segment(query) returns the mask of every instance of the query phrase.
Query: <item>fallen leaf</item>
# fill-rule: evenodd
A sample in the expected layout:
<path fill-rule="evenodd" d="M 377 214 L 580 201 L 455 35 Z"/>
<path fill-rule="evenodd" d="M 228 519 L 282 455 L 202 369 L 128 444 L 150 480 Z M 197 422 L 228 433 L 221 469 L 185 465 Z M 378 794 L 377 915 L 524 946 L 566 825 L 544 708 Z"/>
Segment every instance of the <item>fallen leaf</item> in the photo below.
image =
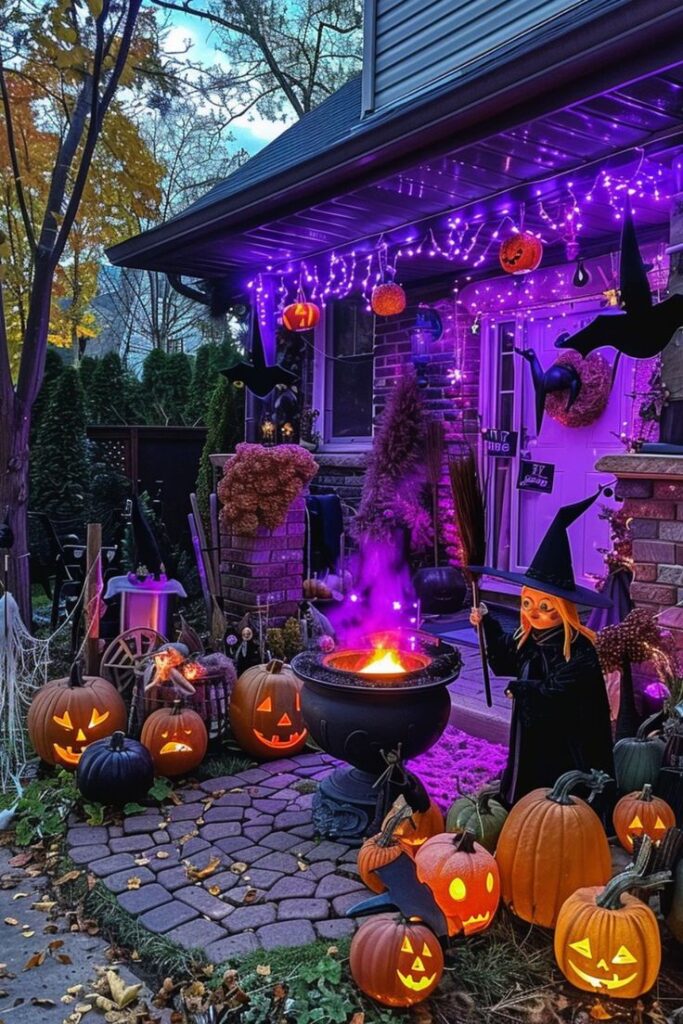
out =
<path fill-rule="evenodd" d="M 186 866 L 186 873 L 189 880 L 194 881 L 200 881 L 212 875 L 221 865 L 221 861 L 220 857 L 213 857 L 204 868 L 198 868 L 188 862 Z"/>
<path fill-rule="evenodd" d="M 364 1024 L 365 1020 L 365 1015 L 363 1011 L 358 1011 L 353 1014 L 349 1024 Z"/>
<path fill-rule="evenodd" d="M 30 938 L 36 933 L 32 930 L 29 929 L 22 932 L 22 936 L 25 938 Z"/>
<path fill-rule="evenodd" d="M 132 950 L 130 955 L 130 959 L 136 962 L 140 961 L 142 959 L 140 954 L 139 951 L 134 949 L 135 950 Z"/>
<path fill-rule="evenodd" d="M 612 1019 L 613 1015 L 609 1013 L 599 1001 L 596 1001 L 591 1007 L 589 1011 L 591 1018 L 597 1020 L 605 1020 Z"/>
<path fill-rule="evenodd" d="M 73 961 L 69 955 L 60 953 L 56 955 L 55 959 L 60 963 L 64 965 L 71 965 Z"/>
<path fill-rule="evenodd" d="M 4 919 L 4 923 L 10 926 L 15 926 L 19 924 L 19 922 L 16 918 L 10 917 L 5 917 Z"/>
<path fill-rule="evenodd" d="M 161 850 L 155 853 L 157 854 L 155 855 L 157 859 L 168 859 L 170 855 L 168 851 L 165 851 Z"/>
<path fill-rule="evenodd" d="M 126 985 L 124 981 L 113 971 L 107 971 L 106 977 L 112 997 L 118 1009 L 122 1009 L 131 1004 L 137 997 L 142 988 L 142 983 L 131 985 Z"/>
<path fill-rule="evenodd" d="M 26 971 L 31 970 L 42 965 L 46 957 L 46 951 L 43 950 L 38 953 L 34 953 L 29 959 L 24 966 L 22 970 Z"/>
<path fill-rule="evenodd" d="M 67 991 L 70 995 L 76 995 L 80 994 L 83 990 L 84 986 L 82 984 L 78 984 L 68 988 Z"/>
<path fill-rule="evenodd" d="M 258 975 L 265 977 L 270 976 L 271 972 L 271 968 L 270 965 L 258 964 L 255 970 Z"/>
<path fill-rule="evenodd" d="M 336 956 L 338 953 L 338 947 L 334 945 L 332 945 L 327 948 L 326 952 L 328 956 Z"/>
<path fill-rule="evenodd" d="M 26 851 L 13 856 L 8 862 L 11 867 L 23 867 L 29 864 L 35 855 L 34 851 Z"/>
<path fill-rule="evenodd" d="M 43 900 L 31 904 L 31 909 L 42 911 L 48 911 L 56 905 L 56 901 Z"/>
<path fill-rule="evenodd" d="M 248 887 L 244 893 L 243 902 L 245 904 L 251 904 L 258 898 L 259 894 L 259 890 L 253 887 Z"/>
<path fill-rule="evenodd" d="M 135 858 L 134 863 L 138 866 L 144 866 L 149 864 L 149 858 L 143 856 L 139 856 L 141 857 Z"/>
<path fill-rule="evenodd" d="M 233 873 L 238 874 L 242 874 L 248 870 L 248 865 L 243 862 L 236 862 L 231 865 L 229 870 Z"/>
<path fill-rule="evenodd" d="M 303 860 L 298 858 L 297 863 L 298 867 L 300 871 L 304 871 L 308 870 L 309 866 L 309 864 Z"/>
<path fill-rule="evenodd" d="M 88 1003 L 78 1003 L 75 1008 L 75 1012 L 82 1014 L 84 1014 L 92 1010 L 92 1006 Z"/>
<path fill-rule="evenodd" d="M 64 940 L 58 939 L 56 940 L 52 940 L 47 947 L 51 950 L 56 950 L 61 948 L 64 944 Z"/>
<path fill-rule="evenodd" d="M 16 892 L 12 897 L 12 901 L 22 898 L 27 897 L 29 894 L 25 892 Z"/>
<path fill-rule="evenodd" d="M 43 1008 L 51 1008 L 56 1006 L 55 1000 L 48 998 L 36 997 L 32 997 L 30 1001 L 31 1005 Z"/>
<path fill-rule="evenodd" d="M 221 895 L 222 891 L 220 886 L 216 884 L 209 887 L 208 890 L 209 893 L 214 896 L 217 897 Z"/>
<path fill-rule="evenodd" d="M 74 870 L 69 871 L 62 876 L 53 883 L 55 887 L 61 886 L 77 879 L 82 876 L 82 871 L 74 869 Z"/>
<path fill-rule="evenodd" d="M 127 890 L 136 890 L 140 888 L 142 883 L 140 878 L 136 876 L 127 879 Z"/>

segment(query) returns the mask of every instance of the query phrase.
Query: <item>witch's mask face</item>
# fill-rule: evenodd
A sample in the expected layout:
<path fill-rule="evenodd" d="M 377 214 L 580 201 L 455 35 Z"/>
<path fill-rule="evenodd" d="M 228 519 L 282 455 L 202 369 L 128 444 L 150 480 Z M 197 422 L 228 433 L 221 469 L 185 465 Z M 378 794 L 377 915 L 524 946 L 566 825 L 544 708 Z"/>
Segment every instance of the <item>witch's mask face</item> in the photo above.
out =
<path fill-rule="evenodd" d="M 523 614 L 528 620 L 534 629 L 543 630 L 554 628 L 561 624 L 562 619 L 553 597 L 545 593 L 523 586 L 521 593 L 521 609 Z"/>

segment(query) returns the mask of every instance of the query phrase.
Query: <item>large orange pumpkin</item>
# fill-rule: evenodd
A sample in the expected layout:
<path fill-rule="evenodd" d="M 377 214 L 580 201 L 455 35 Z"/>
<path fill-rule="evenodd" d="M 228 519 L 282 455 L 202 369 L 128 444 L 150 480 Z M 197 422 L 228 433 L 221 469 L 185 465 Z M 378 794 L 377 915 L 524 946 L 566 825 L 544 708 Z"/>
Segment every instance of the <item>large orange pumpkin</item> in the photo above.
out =
<path fill-rule="evenodd" d="M 28 712 L 28 730 L 30 739 L 39 757 L 47 763 L 75 770 L 83 751 L 89 744 L 126 728 L 126 707 L 115 686 L 99 676 L 83 676 L 80 664 L 76 661 L 71 668 L 69 676 L 50 681 L 35 694 Z"/>
<path fill-rule="evenodd" d="M 492 854 L 474 840 L 471 832 L 466 831 L 458 834 L 444 833 L 430 838 L 418 849 L 415 859 L 418 878 L 429 886 L 437 903 L 447 920 L 450 935 L 463 932 L 468 935 L 484 930 L 491 924 L 500 900 L 500 881 L 498 867 Z"/>
<path fill-rule="evenodd" d="M 289 667 L 278 660 L 273 660 L 267 665 L 258 665 L 248 669 L 239 677 L 231 695 L 229 714 L 233 735 L 244 751 L 263 759 L 273 759 L 300 752 L 305 745 L 308 733 L 301 710 L 301 683 Z"/>
<path fill-rule="evenodd" d="M 563 903 L 558 916 L 554 939 L 554 950 L 558 965 L 567 979 L 577 988 L 596 994 L 602 993 L 612 998 L 633 999 L 648 991 L 656 981 L 661 962 L 661 944 L 658 924 L 654 913 L 646 903 L 630 894 L 629 889 L 659 888 L 668 878 L 669 872 L 643 877 L 632 869 L 614 877 L 605 887 L 585 887 L 575 892 Z"/>
<path fill-rule="evenodd" d="M 584 800 L 569 794 L 578 784 L 598 789 L 608 780 L 604 773 L 572 771 L 562 775 L 552 788 L 536 789 L 519 800 L 510 811 L 499 836 L 495 855 L 500 871 L 503 900 L 510 910 L 523 920 L 546 927 L 554 927 L 560 908 L 567 897 L 579 888 L 588 885 L 603 885 L 611 876 L 611 858 L 606 836 L 598 816 Z"/>
<path fill-rule="evenodd" d="M 391 282 L 377 284 L 373 289 L 371 295 L 371 308 L 375 314 L 386 317 L 402 313 L 406 306 L 406 295 L 404 290 L 399 284 Z"/>
<path fill-rule="evenodd" d="M 431 799 L 428 806 L 424 811 L 414 810 L 410 818 L 402 820 L 395 829 L 394 835 L 406 853 L 414 856 L 418 848 L 424 844 L 429 838 L 443 832 L 445 827 L 443 815 L 440 809 Z"/>
<path fill-rule="evenodd" d="M 385 891 L 386 887 L 377 874 L 376 870 L 398 858 L 403 852 L 401 844 L 397 840 L 394 833 L 400 824 L 412 816 L 412 812 L 402 795 L 394 803 L 390 812 L 385 818 L 380 832 L 364 841 L 358 853 L 357 864 L 361 879 L 372 891 L 379 894 Z"/>
<path fill-rule="evenodd" d="M 163 776 L 172 777 L 190 772 L 200 764 L 206 753 L 208 742 L 208 736 L 205 724 L 197 712 L 183 707 L 181 701 L 175 701 L 172 707 L 163 707 L 154 712 L 145 720 L 140 737 L 141 742 L 151 753 L 156 773 Z"/>
<path fill-rule="evenodd" d="M 647 835 L 655 842 L 661 841 L 668 830 L 676 825 L 675 813 L 670 806 L 662 797 L 653 796 L 651 784 L 645 784 L 640 792 L 632 792 L 622 797 L 617 803 L 613 812 L 613 822 L 617 836 L 621 844 L 629 852 L 633 852 L 633 838 Z"/>
<path fill-rule="evenodd" d="M 285 307 L 282 314 L 283 324 L 287 330 L 295 332 L 300 332 L 312 329 L 319 323 L 320 317 L 320 308 L 314 303 L 306 301 L 298 301 Z"/>
<path fill-rule="evenodd" d="M 442 949 L 435 935 L 426 925 L 391 915 L 379 915 L 366 920 L 359 928 L 351 941 L 349 965 L 352 977 L 362 992 L 383 1005 L 394 1007 L 410 1006 L 429 997 L 437 986 L 443 974 L 444 962 Z"/>
<path fill-rule="evenodd" d="M 502 242 L 499 251 L 499 261 L 503 270 L 511 274 L 524 274 L 536 270 L 540 263 L 543 255 L 543 246 L 541 240 L 531 233 L 525 231 L 512 234 Z"/>

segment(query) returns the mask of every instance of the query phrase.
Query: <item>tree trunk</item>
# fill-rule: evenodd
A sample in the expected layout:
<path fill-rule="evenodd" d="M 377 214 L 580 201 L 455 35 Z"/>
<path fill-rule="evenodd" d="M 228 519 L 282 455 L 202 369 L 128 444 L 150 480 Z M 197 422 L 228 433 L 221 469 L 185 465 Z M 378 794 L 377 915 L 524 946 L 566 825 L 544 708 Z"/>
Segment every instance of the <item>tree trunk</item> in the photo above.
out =
<path fill-rule="evenodd" d="M 17 397 L 11 393 L 2 403 L 0 410 L 0 510 L 3 520 L 8 510 L 10 524 L 14 537 L 13 545 L 10 550 L 8 587 L 18 604 L 24 623 L 30 628 L 31 620 L 30 585 L 28 549 L 28 526 L 29 452 L 30 412 L 25 412 Z"/>

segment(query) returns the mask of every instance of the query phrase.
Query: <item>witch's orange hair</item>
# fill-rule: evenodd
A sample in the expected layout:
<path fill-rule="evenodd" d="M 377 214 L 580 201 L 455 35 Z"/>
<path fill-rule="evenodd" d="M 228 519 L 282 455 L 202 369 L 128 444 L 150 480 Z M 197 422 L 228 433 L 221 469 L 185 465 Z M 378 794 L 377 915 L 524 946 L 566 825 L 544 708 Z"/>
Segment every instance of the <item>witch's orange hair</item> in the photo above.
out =
<path fill-rule="evenodd" d="M 564 642 L 563 651 L 565 660 L 569 661 L 571 656 L 571 643 L 577 634 L 582 634 L 594 645 L 596 637 L 596 633 L 580 623 L 576 604 L 568 600 L 548 595 L 560 616 L 564 629 Z M 518 650 L 524 645 L 530 636 L 533 627 L 531 621 L 521 608 L 520 613 L 520 626 L 514 635 L 518 642 Z"/>

